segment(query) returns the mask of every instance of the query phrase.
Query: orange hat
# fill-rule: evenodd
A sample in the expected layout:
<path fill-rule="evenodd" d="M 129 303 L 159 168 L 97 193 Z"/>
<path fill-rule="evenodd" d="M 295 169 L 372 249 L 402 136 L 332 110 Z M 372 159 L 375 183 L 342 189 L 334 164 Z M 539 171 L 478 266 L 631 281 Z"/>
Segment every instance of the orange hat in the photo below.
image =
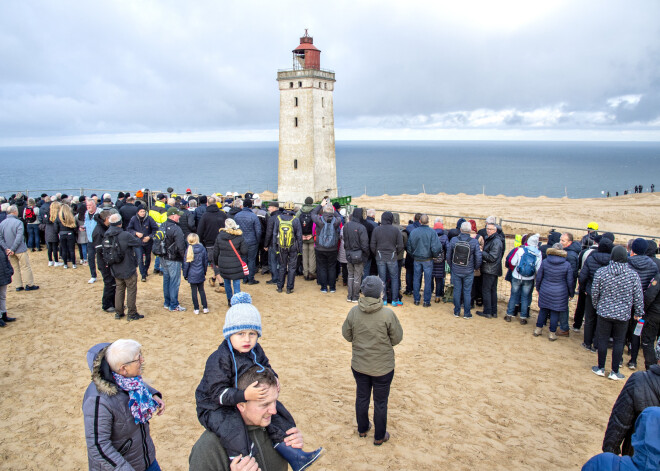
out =
<path fill-rule="evenodd" d="M 142 198 L 144 195 L 143 191 L 142 190 L 138 190 L 136 193 L 136 197 L 138 198 Z"/>

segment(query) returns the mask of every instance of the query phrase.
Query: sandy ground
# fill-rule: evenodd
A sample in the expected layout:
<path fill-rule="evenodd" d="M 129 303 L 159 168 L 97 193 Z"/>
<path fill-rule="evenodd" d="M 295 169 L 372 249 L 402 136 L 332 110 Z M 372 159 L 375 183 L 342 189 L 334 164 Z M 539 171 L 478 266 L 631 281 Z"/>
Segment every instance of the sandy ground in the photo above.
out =
<path fill-rule="evenodd" d="M 413 306 L 410 297 L 396 310 L 404 329 L 404 341 L 396 347 L 397 365 L 390 397 L 388 428 L 393 438 L 381 448 L 372 446 L 373 435 L 359 440 L 354 415 L 354 382 L 350 369 L 351 346 L 341 337 L 341 326 L 350 306 L 340 285 L 336 294 L 321 295 L 315 283 L 297 278 L 295 294 L 277 294 L 261 275 L 261 284 L 247 287 L 262 314 L 264 337 L 260 340 L 282 382 L 281 400 L 291 410 L 305 436 L 307 450 L 322 445 L 328 452 L 312 470 L 577 469 L 591 456 L 599 452 L 609 412 L 623 384 L 597 377 L 589 371 L 597 356 L 580 349 L 581 334 L 549 343 L 546 337 L 532 337 L 532 326 L 475 317 L 472 321 L 454 318 L 448 304 L 433 304 L 430 310 Z M 88 285 L 89 271 L 86 266 L 77 269 L 47 268 L 46 251 L 30 254 L 39 291 L 17 293 L 9 286 L 8 311 L 19 320 L 0 332 L 0 469 L 85 469 L 87 463 L 81 401 L 90 378 L 84 354 L 95 343 L 129 337 L 141 341 L 146 359 L 145 378 L 163 392 L 168 408 L 163 416 L 152 419 L 152 433 L 162 469 L 186 469 L 190 449 L 203 430 L 195 415 L 194 393 L 209 354 L 218 347 L 227 299 L 207 286 L 211 314 L 194 316 L 188 284 L 183 280 L 179 299 L 190 311 L 172 314 L 162 309 L 162 282 L 157 275 L 138 285 L 138 311 L 147 317 L 137 322 L 118 321 L 100 309 L 102 283 Z M 396 197 L 360 198 L 359 203 L 396 209 L 472 215 L 507 214 L 526 220 L 544 218 L 579 227 L 595 217 L 602 225 L 630 233 L 634 228 L 653 234 L 659 203 L 654 195 L 605 200 L 565 200 L 421 195 Z"/>

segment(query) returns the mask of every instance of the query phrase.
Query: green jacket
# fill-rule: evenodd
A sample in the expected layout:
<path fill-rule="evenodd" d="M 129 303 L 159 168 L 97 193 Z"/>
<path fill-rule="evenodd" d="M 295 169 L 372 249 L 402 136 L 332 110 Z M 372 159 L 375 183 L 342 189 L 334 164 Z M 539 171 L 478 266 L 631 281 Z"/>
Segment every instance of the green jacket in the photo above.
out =
<path fill-rule="evenodd" d="M 189 471 L 230 471 L 230 462 L 227 453 L 220 443 L 220 439 L 214 434 L 208 430 L 205 430 L 193 447 L 189 456 Z M 255 426 L 247 426 L 248 433 L 251 439 L 254 444 L 253 455 L 261 471 L 284 471 L 288 470 L 288 464 L 273 447 L 272 442 L 264 428 Z"/>
<path fill-rule="evenodd" d="M 347 341 L 352 342 L 352 358 L 351 365 L 354 370 L 370 376 L 381 376 L 393 371 L 395 364 L 395 359 L 393 346 L 399 344 L 403 337 L 403 330 L 397 317 L 392 310 L 382 305 L 382 300 L 369 297 L 360 297 L 358 305 L 350 310 L 342 327 L 342 334 Z"/>

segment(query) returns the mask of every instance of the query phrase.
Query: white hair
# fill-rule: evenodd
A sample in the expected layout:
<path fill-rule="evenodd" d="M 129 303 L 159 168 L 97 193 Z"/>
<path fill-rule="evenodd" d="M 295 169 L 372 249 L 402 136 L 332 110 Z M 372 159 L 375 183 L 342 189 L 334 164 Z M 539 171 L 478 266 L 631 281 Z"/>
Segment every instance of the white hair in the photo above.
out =
<path fill-rule="evenodd" d="M 470 233 L 472 229 L 471 224 L 468 222 L 466 221 L 462 223 L 460 229 L 462 233 Z"/>
<path fill-rule="evenodd" d="M 18 214 L 18 209 L 16 205 L 10 205 L 6 211 L 9 214 Z"/>
<path fill-rule="evenodd" d="M 443 223 L 443 217 L 436 217 L 434 222 L 437 223 Z"/>
<path fill-rule="evenodd" d="M 167 204 L 171 206 L 175 206 L 176 204 L 176 199 L 174 198 L 170 198 L 167 200 Z"/>
<path fill-rule="evenodd" d="M 236 198 L 232 204 L 232 206 L 235 208 L 243 208 L 243 200 L 239 198 Z"/>
<path fill-rule="evenodd" d="M 9 203 L 2 203 L 0 207 L 0 210 L 3 212 L 7 212 L 8 208 L 10 207 Z"/>
<path fill-rule="evenodd" d="M 110 198 L 110 199 L 112 198 L 110 193 L 104 193 L 103 195 L 103 199 Z"/>
<path fill-rule="evenodd" d="M 496 217 L 494 216 L 488 216 L 486 219 L 486 224 L 496 224 Z"/>
<path fill-rule="evenodd" d="M 122 219 L 120 214 L 116 213 L 115 213 L 110 216 L 109 221 L 110 224 L 115 224 L 119 222 L 121 222 Z"/>
<path fill-rule="evenodd" d="M 196 208 L 197 206 L 197 200 L 191 198 L 188 202 L 189 207 L 192 208 Z"/>
<path fill-rule="evenodd" d="M 253 202 L 255 207 L 260 207 L 262 203 L 262 200 L 260 198 L 256 198 Z"/>
<path fill-rule="evenodd" d="M 375 209 L 367 209 L 367 217 L 375 217 L 376 212 Z"/>
<path fill-rule="evenodd" d="M 141 344 L 134 340 L 130 339 L 119 339 L 111 344 L 106 351 L 105 356 L 106 360 L 113 371 L 117 374 L 122 365 L 123 365 L 134 360 L 136 355 L 140 352 Z"/>

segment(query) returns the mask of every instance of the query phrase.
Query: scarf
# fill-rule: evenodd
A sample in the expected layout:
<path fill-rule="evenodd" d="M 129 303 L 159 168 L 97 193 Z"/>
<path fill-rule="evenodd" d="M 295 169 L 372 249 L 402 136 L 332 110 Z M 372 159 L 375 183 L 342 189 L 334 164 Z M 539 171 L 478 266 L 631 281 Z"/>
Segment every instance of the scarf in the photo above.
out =
<path fill-rule="evenodd" d="M 155 400 L 140 376 L 129 378 L 119 375 L 113 372 L 113 376 L 118 386 L 129 394 L 129 407 L 134 418 L 136 424 L 145 423 L 149 421 L 153 414 L 159 407 Z"/>

